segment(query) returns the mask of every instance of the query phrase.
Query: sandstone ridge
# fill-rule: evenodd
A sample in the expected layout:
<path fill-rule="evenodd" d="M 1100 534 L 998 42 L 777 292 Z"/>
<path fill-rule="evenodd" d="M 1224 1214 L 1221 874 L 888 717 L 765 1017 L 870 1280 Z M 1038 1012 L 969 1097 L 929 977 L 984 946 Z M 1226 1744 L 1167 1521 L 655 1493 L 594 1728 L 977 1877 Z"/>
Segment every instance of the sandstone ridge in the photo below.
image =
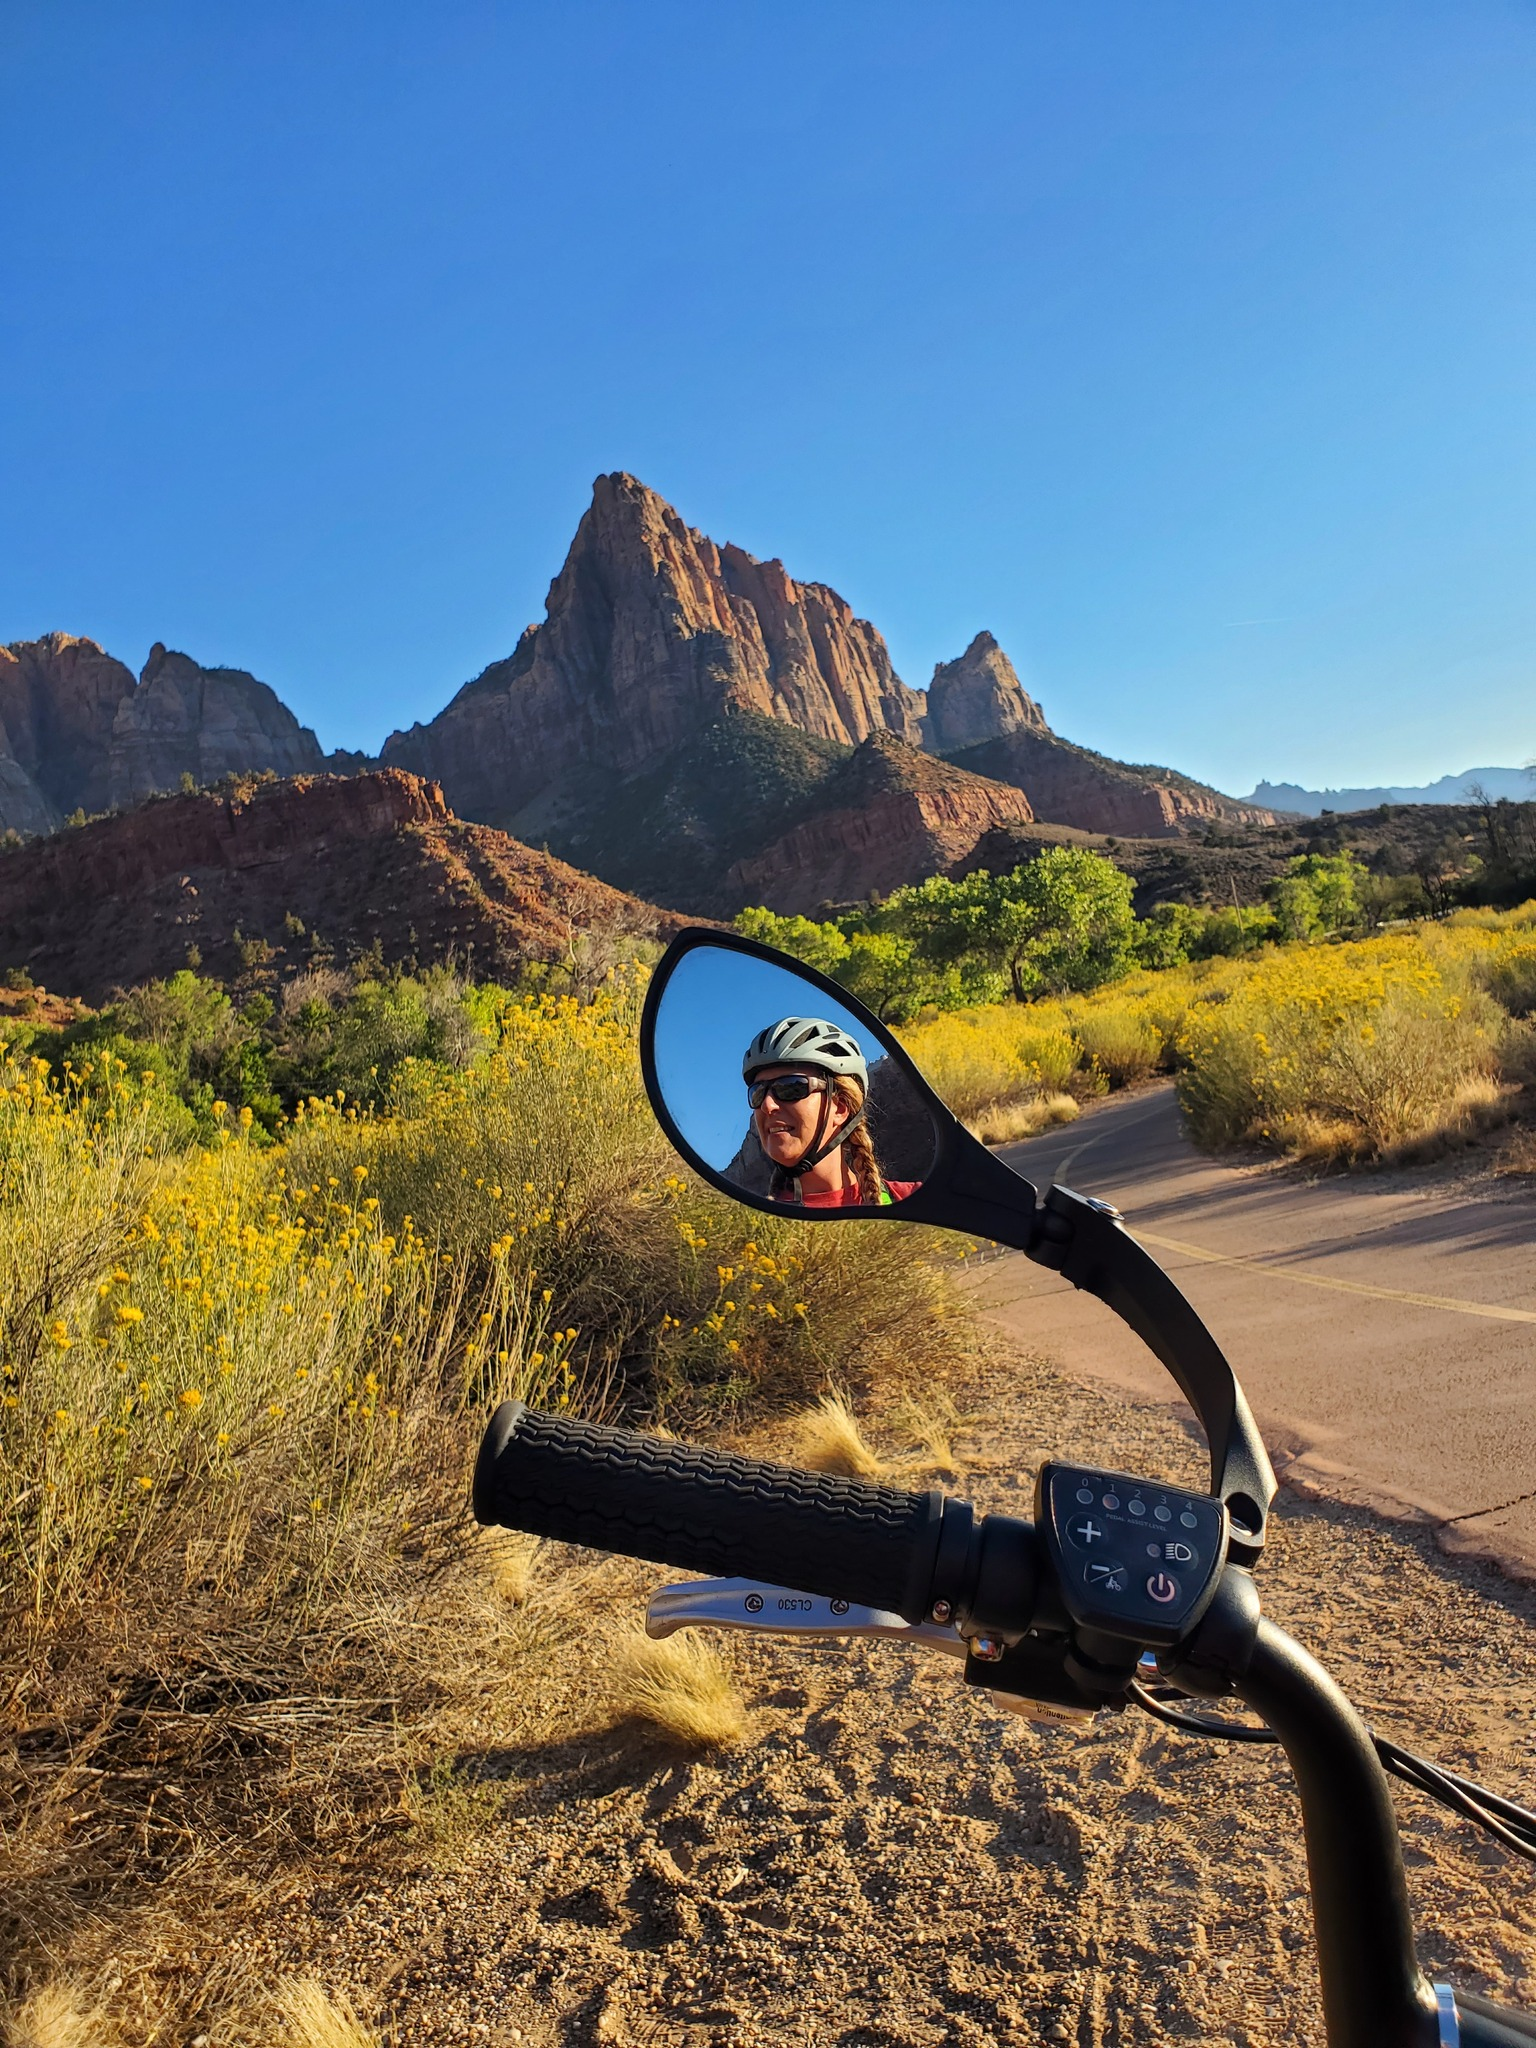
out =
<path fill-rule="evenodd" d="M 0 968 L 26 968 L 45 988 L 90 1000 L 193 963 L 230 981 L 249 975 L 278 981 L 321 960 L 341 965 L 363 952 L 390 963 L 454 961 L 477 975 L 510 980 L 525 962 L 628 951 L 634 939 L 665 940 L 680 920 L 493 830 L 455 819 L 437 785 L 394 769 L 347 777 L 304 777 L 169 797 L 0 853 Z"/>
<path fill-rule="evenodd" d="M 1161 767 L 1130 767 L 1069 743 L 1045 728 L 1021 728 L 965 747 L 949 758 L 972 773 L 1010 782 L 1028 793 L 1036 816 L 1093 833 L 1148 837 L 1172 837 L 1213 825 L 1267 825 L 1276 822 L 1272 812 L 1238 803 L 1205 786 Z"/>
<path fill-rule="evenodd" d="M 1011 662 L 990 631 L 979 632 L 961 656 L 953 662 L 937 664 L 928 690 L 927 739 L 935 751 L 946 754 L 1020 730 L 1047 733 L 1049 729 L 1040 707 L 1024 691 Z"/>
<path fill-rule="evenodd" d="M 879 632 L 826 585 L 796 582 L 778 561 L 760 562 L 738 547 L 711 542 L 636 478 L 622 473 L 599 478 L 565 564 L 549 591 L 545 620 L 526 629 L 514 653 L 465 686 L 437 718 L 386 740 L 383 758 L 440 779 L 457 809 L 575 852 L 613 796 L 603 777 L 631 779 L 654 773 L 704 731 L 733 716 L 767 717 L 837 746 L 859 746 L 876 732 L 947 757 L 989 781 L 1010 783 L 1024 793 L 1033 814 L 1090 831 L 1174 835 L 1214 819 L 1243 822 L 1267 816 L 1175 773 L 1107 761 L 1056 737 L 992 633 L 979 632 L 958 659 L 937 666 L 926 696 L 902 683 Z"/>
<path fill-rule="evenodd" d="M 528 806 L 561 790 L 579 809 L 582 792 L 563 788 L 592 773 L 642 774 L 699 731 L 731 712 L 763 714 L 840 744 L 857 744 L 878 728 L 915 741 L 921 736 L 923 698 L 897 678 L 881 635 L 825 585 L 795 582 L 778 561 L 760 562 L 736 546 L 721 547 L 691 528 L 655 493 L 625 472 L 599 478 L 564 565 L 550 588 L 544 623 L 526 628 L 514 653 L 465 686 L 437 718 L 386 740 L 382 759 L 438 778 L 463 813 L 515 826 Z"/>
<path fill-rule="evenodd" d="M 1006 826 L 1026 826 L 1033 816 L 1023 791 L 955 769 L 949 764 L 917 753 L 886 734 L 874 734 L 820 787 L 816 813 L 728 871 L 723 892 L 727 901 L 760 904 L 784 914 L 810 914 L 829 901 L 858 901 L 947 870 L 966 859 L 986 835 Z"/>

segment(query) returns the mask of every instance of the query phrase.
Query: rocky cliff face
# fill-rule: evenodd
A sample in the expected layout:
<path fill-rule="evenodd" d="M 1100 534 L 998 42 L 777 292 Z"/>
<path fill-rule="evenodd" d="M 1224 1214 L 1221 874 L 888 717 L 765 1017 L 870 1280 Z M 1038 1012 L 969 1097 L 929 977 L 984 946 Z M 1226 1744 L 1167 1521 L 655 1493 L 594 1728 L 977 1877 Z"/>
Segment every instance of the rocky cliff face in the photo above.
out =
<path fill-rule="evenodd" d="M 452 817 L 437 786 L 394 770 L 351 777 L 305 778 L 251 786 L 248 795 L 209 792 L 170 797 L 0 853 L 0 968 L 25 967 L 49 989 L 97 1002 L 116 987 L 170 974 L 194 961 L 220 977 L 279 979 L 322 958 L 344 961 L 375 946 L 387 962 L 452 960 L 478 974 L 509 979 L 527 959 L 555 960 L 637 936 L 664 939 L 682 922 L 496 832 Z"/>
<path fill-rule="evenodd" d="M 920 881 L 964 861 L 984 835 L 1003 827 L 1027 825 L 1033 813 L 1022 792 L 918 753 L 888 735 L 877 732 L 818 788 L 815 811 L 754 856 L 736 862 L 726 875 L 721 897 L 729 905 L 760 904 L 784 914 L 811 914 L 830 902 L 854 902 Z"/>
<path fill-rule="evenodd" d="M 176 790 L 187 773 L 201 786 L 232 773 L 270 772 L 280 776 L 320 772 L 327 763 L 313 732 L 302 727 L 269 687 L 241 670 L 203 668 L 188 657 L 156 645 L 139 679 L 91 640 L 58 633 L 0 648 L 0 828 L 31 834 L 53 830 L 76 808 L 91 813 L 128 807 L 153 794 Z"/>
<path fill-rule="evenodd" d="M 778 561 L 761 563 L 737 547 L 717 547 L 633 476 L 600 476 L 562 571 L 551 586 L 544 623 L 526 629 L 514 654 L 465 686 L 436 720 L 389 737 L 383 760 L 439 778 L 455 807 L 472 816 L 533 830 L 583 800 L 582 781 L 593 772 L 633 776 L 647 771 L 700 731 L 732 712 L 764 714 L 836 743 L 857 744 L 878 728 L 919 739 L 924 700 L 896 677 L 881 635 L 826 586 L 794 582 Z"/>
<path fill-rule="evenodd" d="M 1274 822 L 1272 814 L 1236 803 L 1210 788 L 1169 771 L 1120 764 L 1066 742 L 1049 731 L 1022 729 L 967 747 L 951 757 L 955 764 L 981 775 L 1013 784 L 1027 794 L 1036 817 L 1092 833 L 1139 837 L 1173 837 L 1211 822 L 1265 824 Z"/>
<path fill-rule="evenodd" d="M 729 910 L 725 887 L 816 902 L 909 883 L 964 856 L 968 835 L 1031 816 L 1116 836 L 1176 836 L 1211 821 L 1262 822 L 1268 815 L 1166 770 L 1114 763 L 1055 737 L 992 634 L 981 632 L 955 661 L 938 665 L 926 697 L 900 681 L 880 634 L 825 585 L 795 582 L 782 565 L 709 540 L 631 475 L 600 476 L 540 624 L 526 629 L 512 654 L 463 687 L 437 718 L 387 740 L 386 761 L 440 782 L 459 815 L 516 831 L 617 882 L 695 909 Z M 206 667 L 157 645 L 138 681 L 93 643 L 57 635 L 0 652 L 0 828 L 45 832 L 73 809 L 125 808 L 190 776 L 199 786 L 258 770 L 285 776 L 372 766 L 363 756 L 329 757 L 265 684 L 242 671 Z M 898 775 L 871 741 L 950 760 L 971 782 Z M 831 804 L 821 786 L 856 749 L 866 783 Z M 884 784 L 868 784 L 868 761 L 880 758 Z M 812 873 L 818 844 L 830 863 L 819 880 Z"/>
<path fill-rule="evenodd" d="M 152 795 L 177 789 L 184 774 L 200 785 L 210 784 L 231 773 L 270 772 L 282 777 L 323 771 L 326 759 L 313 732 L 300 724 L 271 688 L 246 672 L 227 668 L 204 669 L 186 655 L 154 646 L 136 687 L 117 706 L 109 748 L 109 804 L 123 809 Z"/>
<path fill-rule="evenodd" d="M 764 563 L 688 528 L 673 509 L 630 475 L 600 477 L 541 624 L 527 628 L 514 654 L 465 687 L 436 719 L 386 741 L 384 759 L 439 779 L 460 811 L 574 849 L 602 839 L 593 824 L 614 805 L 615 787 L 654 774 L 704 732 L 742 714 L 779 721 L 823 741 L 858 746 L 878 732 L 956 759 L 985 778 L 1014 784 L 1034 813 L 1099 833 L 1174 834 L 1213 817 L 1234 820 L 1260 814 L 1168 772 L 1124 767 L 1057 740 L 993 635 L 981 632 L 954 662 L 938 665 L 927 698 L 900 682 L 880 634 L 825 585 L 796 583 L 778 561 Z"/>
<path fill-rule="evenodd" d="M 36 641 L 0 646 L 0 830 L 13 829 L 27 834 L 51 830 L 74 809 L 101 810 L 109 803 L 111 735 L 118 709 L 137 687 L 131 671 L 91 640 L 54 632 Z"/>
<path fill-rule="evenodd" d="M 946 754 L 1020 730 L 1043 732 L 1049 731 L 1039 706 L 1025 692 L 1011 663 L 990 631 L 978 633 L 962 655 L 954 662 L 937 664 L 928 691 L 926 741 L 937 753 Z"/>

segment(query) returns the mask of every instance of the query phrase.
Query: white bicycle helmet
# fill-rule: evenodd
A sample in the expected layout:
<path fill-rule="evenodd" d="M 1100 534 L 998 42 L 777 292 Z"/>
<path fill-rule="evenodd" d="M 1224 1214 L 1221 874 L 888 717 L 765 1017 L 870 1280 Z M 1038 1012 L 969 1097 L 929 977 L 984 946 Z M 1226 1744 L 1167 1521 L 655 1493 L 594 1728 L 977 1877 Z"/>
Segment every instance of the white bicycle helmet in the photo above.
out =
<path fill-rule="evenodd" d="M 786 1017 L 758 1032 L 745 1052 L 742 1065 L 743 1080 L 749 1082 L 761 1068 L 778 1065 L 812 1065 L 832 1074 L 855 1077 L 866 1091 L 869 1078 L 867 1062 L 852 1036 L 823 1018 Z"/>

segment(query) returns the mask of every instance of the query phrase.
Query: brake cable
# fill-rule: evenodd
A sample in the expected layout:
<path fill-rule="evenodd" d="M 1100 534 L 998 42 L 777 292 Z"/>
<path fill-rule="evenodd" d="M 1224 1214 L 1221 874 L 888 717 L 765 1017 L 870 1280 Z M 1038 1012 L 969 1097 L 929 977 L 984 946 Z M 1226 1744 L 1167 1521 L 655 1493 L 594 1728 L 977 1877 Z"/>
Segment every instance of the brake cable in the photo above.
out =
<path fill-rule="evenodd" d="M 1497 1794 L 1372 1732 L 1371 1738 L 1385 1770 L 1484 1830 L 1516 1855 L 1536 1862 L 1536 1814 Z M 1277 1743 L 1278 1737 L 1267 1727 L 1218 1720 L 1181 1711 L 1167 1703 L 1169 1699 L 1185 1699 L 1190 1696 L 1163 1686 L 1155 1693 L 1135 1679 L 1126 1690 L 1129 1698 L 1143 1711 L 1166 1726 L 1214 1739 L 1250 1743 Z"/>

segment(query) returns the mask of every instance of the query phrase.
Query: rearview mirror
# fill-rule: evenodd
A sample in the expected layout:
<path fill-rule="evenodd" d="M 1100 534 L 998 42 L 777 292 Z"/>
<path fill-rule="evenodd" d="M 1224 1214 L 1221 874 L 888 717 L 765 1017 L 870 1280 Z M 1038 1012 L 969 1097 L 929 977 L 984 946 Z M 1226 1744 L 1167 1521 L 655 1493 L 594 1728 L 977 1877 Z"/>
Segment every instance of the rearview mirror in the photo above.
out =
<path fill-rule="evenodd" d="M 1212 1453 L 1212 1487 L 1233 1511 L 1233 1559 L 1250 1564 L 1260 1553 L 1275 1480 L 1256 1427 L 1227 1360 L 1179 1288 L 1127 1231 L 1112 1206 L 1057 1186 L 1039 1203 L 1035 1190 L 956 1120 L 887 1029 L 838 984 L 784 955 L 735 934 L 694 927 L 673 939 L 648 988 L 641 1024 L 642 1071 L 651 1104 L 671 1142 L 697 1174 L 729 1197 L 768 1212 L 828 1221 L 861 1216 L 936 1224 L 1015 1247 L 1105 1303 L 1165 1363 L 1202 1422 Z"/>
<path fill-rule="evenodd" d="M 814 972 L 746 941 L 698 930 L 674 942 L 649 991 L 642 1034 L 646 1087 L 664 1129 L 697 1172 L 736 1199 L 804 1214 L 888 1213 L 903 1208 L 931 1177 L 940 1154 L 944 1112 L 903 1050 L 856 1001 Z"/>

